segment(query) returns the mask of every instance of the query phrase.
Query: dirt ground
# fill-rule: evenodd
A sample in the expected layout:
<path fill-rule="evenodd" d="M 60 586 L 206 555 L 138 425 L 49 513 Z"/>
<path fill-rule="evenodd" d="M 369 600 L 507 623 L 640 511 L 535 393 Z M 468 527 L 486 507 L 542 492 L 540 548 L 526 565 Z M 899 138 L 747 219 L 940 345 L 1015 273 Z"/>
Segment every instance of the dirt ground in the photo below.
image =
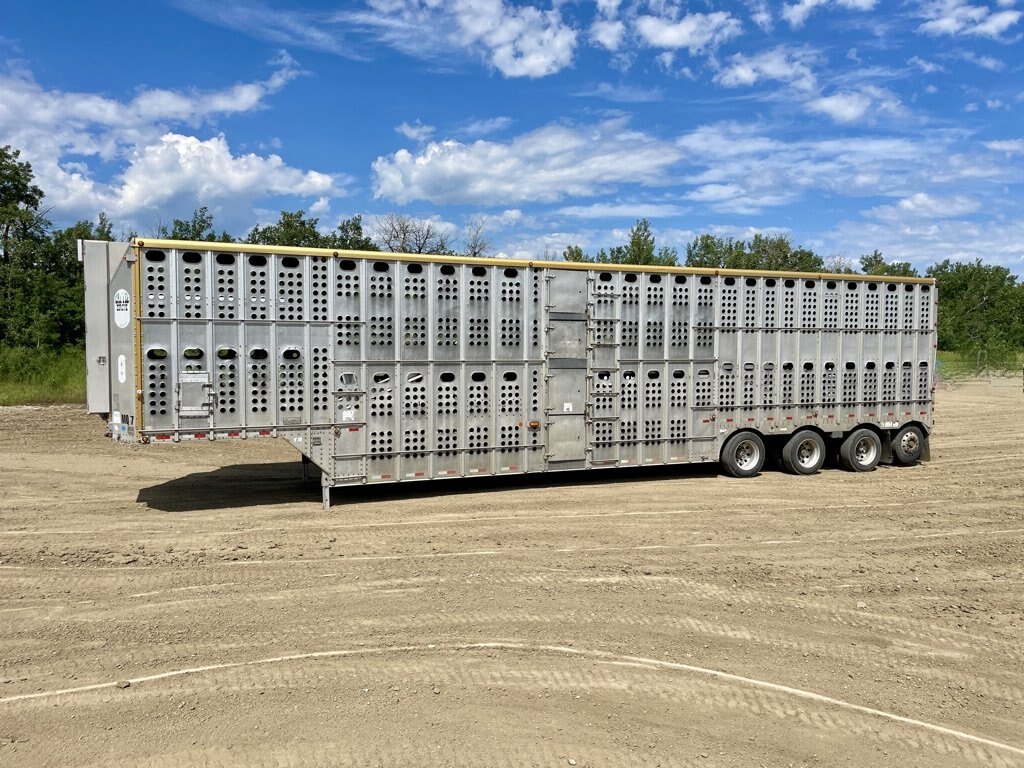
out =
<path fill-rule="evenodd" d="M 74 407 L 0 408 L 0 762 L 2 766 L 834 766 L 1024 766 L 1024 405 L 1019 378 L 940 388 L 932 463 L 855 475 L 831 468 L 806 479 L 769 471 L 748 481 L 725 478 L 712 467 L 446 482 L 336 491 L 333 510 L 322 511 L 318 482 L 302 483 L 298 456 L 281 440 L 135 448 L 111 445 L 99 420 Z"/>

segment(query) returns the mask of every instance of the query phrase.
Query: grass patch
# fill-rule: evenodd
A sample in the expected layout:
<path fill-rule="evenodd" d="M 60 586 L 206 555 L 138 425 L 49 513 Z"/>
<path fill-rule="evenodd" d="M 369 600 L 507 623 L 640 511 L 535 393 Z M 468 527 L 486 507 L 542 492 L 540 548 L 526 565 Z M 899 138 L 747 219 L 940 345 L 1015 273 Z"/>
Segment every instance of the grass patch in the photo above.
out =
<path fill-rule="evenodd" d="M 1018 374 L 1024 367 L 1024 353 L 1009 354 L 999 358 L 990 358 L 984 353 L 978 353 L 947 351 L 937 351 L 939 378 L 946 380 L 967 378 L 987 373 L 1004 374 L 1002 373 Z"/>
<path fill-rule="evenodd" d="M 73 347 L 55 350 L 0 346 L 0 406 L 27 404 L 72 403 L 84 403 L 86 396 L 86 373 L 85 354 L 83 349 Z"/>

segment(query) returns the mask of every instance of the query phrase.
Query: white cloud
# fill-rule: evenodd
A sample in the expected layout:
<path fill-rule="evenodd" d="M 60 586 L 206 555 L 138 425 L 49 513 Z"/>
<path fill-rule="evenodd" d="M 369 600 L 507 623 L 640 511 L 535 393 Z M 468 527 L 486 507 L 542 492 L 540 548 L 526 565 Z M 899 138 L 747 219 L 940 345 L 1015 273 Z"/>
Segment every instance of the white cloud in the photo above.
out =
<path fill-rule="evenodd" d="M 977 102 L 972 102 L 965 105 L 964 110 L 965 112 L 969 113 L 978 112 L 979 106 Z"/>
<path fill-rule="evenodd" d="M 419 142 L 427 140 L 436 130 L 433 126 L 423 124 L 418 118 L 413 125 L 405 121 L 395 128 L 396 132 L 412 140 Z"/>
<path fill-rule="evenodd" d="M 475 203 L 487 205 L 533 201 L 554 202 L 572 194 L 584 196 L 607 191 L 622 183 L 664 184 L 667 169 L 679 158 L 680 152 L 672 144 L 631 129 L 622 118 L 605 121 L 589 127 L 550 125 L 519 136 L 506 143 L 479 140 L 470 144 L 450 140 L 430 143 L 415 155 L 404 149 L 386 157 L 378 157 L 373 164 L 375 197 L 389 199 L 401 204 L 424 199 L 437 204 Z"/>
<path fill-rule="evenodd" d="M 979 202 L 965 196 L 936 197 L 920 192 L 904 198 L 891 205 L 875 207 L 861 212 L 867 217 L 883 221 L 897 222 L 910 220 L 939 219 L 953 218 L 978 211 L 981 207 Z"/>
<path fill-rule="evenodd" d="M 741 35 L 742 26 L 739 21 L 727 12 L 714 12 L 709 14 L 697 13 L 689 14 L 677 21 L 669 17 L 643 15 L 636 18 L 636 28 L 644 42 L 651 47 L 669 49 L 687 49 L 691 55 L 696 55 L 707 49 L 714 49 L 722 43 Z"/>
<path fill-rule="evenodd" d="M 653 219 L 683 215 L 687 209 L 674 204 L 639 202 L 602 202 L 588 205 L 580 205 L 568 206 L 557 209 L 556 213 L 566 216 L 591 219 L 610 218 L 615 218 L 632 220 L 642 218 Z"/>
<path fill-rule="evenodd" d="M 845 92 L 817 98 L 807 102 L 807 107 L 810 111 L 825 114 L 838 123 L 851 123 L 859 121 L 866 114 L 872 103 L 870 98 L 861 92 Z"/>
<path fill-rule="evenodd" d="M 797 2 L 785 5 L 781 13 L 782 17 L 794 28 L 802 26 L 810 15 L 818 8 L 830 5 L 835 5 L 850 10 L 868 11 L 873 9 L 878 0 L 798 0 Z"/>
<path fill-rule="evenodd" d="M 988 109 L 998 109 L 1005 105 L 1003 103 L 1000 99 L 987 99 L 985 103 Z"/>
<path fill-rule="evenodd" d="M 730 57 L 728 64 L 714 76 L 715 82 L 726 87 L 751 86 L 762 80 L 778 80 L 805 91 L 813 90 L 816 86 L 816 78 L 809 65 L 817 58 L 816 53 L 807 49 L 793 49 L 789 46 L 779 46 L 752 56 L 738 53 Z"/>
<path fill-rule="evenodd" d="M 750 8 L 751 14 L 751 19 L 757 27 L 766 32 L 772 31 L 774 24 L 774 20 L 766 0 L 747 0 L 747 4 Z"/>
<path fill-rule="evenodd" d="M 1003 152 L 1010 154 L 1020 153 L 1024 153 L 1024 139 L 1012 139 L 1010 140 L 1000 140 L 985 142 L 984 146 L 989 149 L 994 151 Z"/>
<path fill-rule="evenodd" d="M 622 21 L 616 20 L 597 20 L 590 26 L 590 38 L 596 43 L 607 50 L 612 51 L 618 51 L 621 46 L 625 33 L 625 25 Z"/>
<path fill-rule="evenodd" d="M 835 94 L 809 99 L 804 106 L 809 112 L 824 114 L 839 124 L 849 124 L 880 116 L 900 116 L 905 112 L 898 95 L 887 89 L 869 85 L 853 90 L 840 92 Z"/>
<path fill-rule="evenodd" d="M 511 126 L 514 122 L 512 118 L 507 116 L 498 116 L 496 117 L 472 121 L 461 128 L 460 132 L 466 135 L 473 136 L 481 136 L 502 131 Z"/>
<path fill-rule="evenodd" d="M 966 61 L 987 70 L 995 72 L 1002 71 L 1005 67 L 1005 63 L 994 57 L 986 55 L 977 55 L 970 51 L 962 51 L 956 57 L 962 60 Z"/>
<path fill-rule="evenodd" d="M 947 259 L 958 261 L 972 261 L 980 258 L 986 262 L 1005 265 L 1015 272 L 1024 274 L 1024 219 L 955 219 L 934 220 L 912 219 L 897 222 L 887 221 L 843 221 L 826 235 L 833 251 L 861 253 L 878 247 L 889 261 L 907 261 L 923 270 L 928 265 Z"/>
<path fill-rule="evenodd" d="M 266 99 L 299 74 L 294 62 L 284 53 L 274 60 L 278 68 L 268 79 L 212 91 L 143 89 L 127 102 L 86 92 L 70 92 L 43 88 L 25 70 L 0 74 L 0 136 L 23 151 L 51 205 L 63 218 L 91 217 L 101 210 L 138 224 L 140 215 L 149 215 L 159 206 L 208 204 L 250 222 L 253 200 L 269 195 L 339 196 L 345 193 L 339 187 L 349 179 L 289 167 L 278 155 L 234 154 L 223 134 L 204 139 L 170 129 L 174 126 L 200 127 L 219 117 L 252 112 L 266 107 Z M 95 178 L 90 166 L 105 164 L 106 178 Z"/>
<path fill-rule="evenodd" d="M 410 56 L 449 67 L 453 49 L 480 56 L 507 77 L 544 77 L 571 65 L 578 32 L 562 20 L 557 4 L 550 10 L 541 10 L 531 5 L 521 6 L 499 0 L 455 0 L 443 3 L 436 0 L 367 0 L 365 9 L 346 4 L 338 11 L 282 10 L 239 0 L 211 3 L 198 0 L 176 0 L 186 10 L 209 21 L 244 32 L 258 38 L 292 46 L 297 45 L 349 58 L 369 59 L 373 42 L 382 43 Z"/>
<path fill-rule="evenodd" d="M 664 97 L 663 91 L 659 88 L 645 88 L 633 85 L 613 85 L 609 83 L 603 82 L 592 88 L 575 93 L 576 96 L 599 97 L 613 102 L 626 103 L 645 103 L 661 101 Z"/>
<path fill-rule="evenodd" d="M 921 58 L 916 55 L 909 59 L 907 63 L 917 67 L 922 72 L 926 74 L 930 74 L 938 72 L 944 72 L 945 70 L 941 65 L 921 59 Z"/>
<path fill-rule="evenodd" d="M 994 12 L 986 6 L 971 4 L 965 0 L 935 0 L 921 4 L 921 15 L 927 20 L 918 27 L 918 31 L 934 36 L 946 35 L 955 36 L 960 35 L 985 37 L 998 39 L 1021 19 L 1022 12 L 1015 10 L 1003 10 Z"/>

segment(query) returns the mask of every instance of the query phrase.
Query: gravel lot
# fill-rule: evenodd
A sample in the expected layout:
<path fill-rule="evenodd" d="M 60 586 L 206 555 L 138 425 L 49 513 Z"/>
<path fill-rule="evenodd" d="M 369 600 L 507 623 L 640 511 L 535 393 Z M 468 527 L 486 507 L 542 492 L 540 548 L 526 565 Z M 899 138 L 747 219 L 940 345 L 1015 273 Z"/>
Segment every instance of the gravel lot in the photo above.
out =
<path fill-rule="evenodd" d="M 1024 403 L 1020 380 L 973 381 L 939 390 L 932 463 L 855 475 L 831 468 L 806 479 L 769 471 L 748 481 L 725 478 L 712 467 L 455 481 L 334 491 L 335 507 L 322 511 L 318 482 L 302 483 L 298 454 L 277 440 L 128 448 L 105 440 L 101 422 L 76 407 L 0 408 L 0 766 L 745 766 L 1024 766 Z"/>

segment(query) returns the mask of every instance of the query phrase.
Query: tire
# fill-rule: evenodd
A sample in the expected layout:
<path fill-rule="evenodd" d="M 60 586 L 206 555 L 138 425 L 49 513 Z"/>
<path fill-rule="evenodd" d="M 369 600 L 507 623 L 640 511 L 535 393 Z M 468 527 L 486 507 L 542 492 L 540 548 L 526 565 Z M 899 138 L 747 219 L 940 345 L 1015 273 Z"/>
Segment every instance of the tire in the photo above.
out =
<path fill-rule="evenodd" d="M 913 425 L 907 425 L 898 431 L 891 441 L 891 446 L 893 458 L 896 463 L 905 466 L 917 463 L 921 458 L 924 445 L 924 434 L 920 427 Z"/>
<path fill-rule="evenodd" d="M 814 430 L 801 430 L 791 436 L 783 448 L 781 453 L 783 465 L 788 472 L 799 475 L 809 475 L 817 473 L 824 463 L 826 456 L 825 440 Z"/>
<path fill-rule="evenodd" d="M 721 453 L 721 463 L 726 473 L 734 477 L 741 478 L 750 477 L 759 473 L 764 464 L 766 453 L 765 445 L 761 437 L 754 432 L 742 431 L 734 434 L 726 442 Z"/>
<path fill-rule="evenodd" d="M 842 443 L 839 450 L 839 462 L 844 469 L 857 472 L 866 472 L 874 470 L 881 457 L 881 441 L 877 434 L 870 429 L 862 428 L 853 431 Z"/>

